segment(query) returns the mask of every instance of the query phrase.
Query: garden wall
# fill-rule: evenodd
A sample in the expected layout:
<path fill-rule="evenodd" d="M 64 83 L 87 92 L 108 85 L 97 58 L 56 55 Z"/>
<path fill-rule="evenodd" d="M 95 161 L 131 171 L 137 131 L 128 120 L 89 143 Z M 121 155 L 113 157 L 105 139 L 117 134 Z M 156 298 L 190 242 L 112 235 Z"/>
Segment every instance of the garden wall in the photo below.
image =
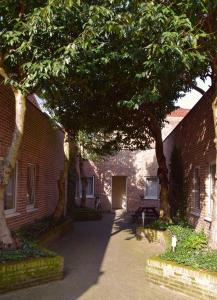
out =
<path fill-rule="evenodd" d="M 0 264 L 0 293 L 21 288 L 28 287 L 35 285 L 37 285 L 48 282 L 53 280 L 62 279 L 63 277 L 63 267 L 64 259 L 59 256 L 51 257 L 28 259 L 18 262 L 9 262 L 11 263 Z"/>
<path fill-rule="evenodd" d="M 197 299 L 217 299 L 217 273 L 205 271 L 206 270 L 196 270 L 191 268 L 191 267 L 179 265 L 173 262 L 164 261 L 158 257 L 154 257 L 147 260 L 146 272 L 147 272 L 148 279 L 154 283 L 162 285 L 196 298 Z"/>

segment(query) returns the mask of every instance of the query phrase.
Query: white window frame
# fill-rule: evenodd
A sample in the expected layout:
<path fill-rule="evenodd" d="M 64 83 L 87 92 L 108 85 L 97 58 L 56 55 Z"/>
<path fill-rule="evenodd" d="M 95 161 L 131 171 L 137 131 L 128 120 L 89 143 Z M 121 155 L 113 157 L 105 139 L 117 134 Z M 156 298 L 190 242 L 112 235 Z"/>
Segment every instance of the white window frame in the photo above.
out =
<path fill-rule="evenodd" d="M 14 196 L 14 208 L 10 209 L 5 209 L 4 212 L 6 216 L 12 214 L 14 214 L 16 212 L 17 208 L 17 193 L 18 177 L 18 161 L 16 161 L 16 164 L 14 169 L 13 172 L 15 172 L 15 176 L 14 187 L 13 186 L 14 190 L 13 192 Z M 0 157 L 0 161 L 3 161 L 3 157 Z"/>
<path fill-rule="evenodd" d="M 94 198 L 95 190 L 95 176 L 87 176 L 87 178 L 92 178 L 93 179 L 92 183 L 93 181 L 93 193 L 90 195 L 87 194 L 86 197 L 89 198 Z"/>
<path fill-rule="evenodd" d="M 208 205 L 207 209 L 208 217 L 210 217 L 211 219 L 212 215 L 213 204 L 212 201 L 213 201 L 212 198 L 212 189 L 213 183 L 212 178 L 212 174 L 211 169 L 212 171 L 212 166 L 216 165 L 216 163 L 215 162 L 211 162 L 209 165 L 208 183 Z"/>
<path fill-rule="evenodd" d="M 156 176 L 146 176 L 145 179 L 145 186 L 144 195 L 144 199 L 157 200 L 159 200 L 159 186 L 158 177 Z M 156 179 L 157 185 L 157 195 L 155 196 L 151 196 L 147 195 L 147 180 L 149 179 Z"/>
<path fill-rule="evenodd" d="M 192 195 L 193 201 L 192 206 L 194 207 L 192 207 L 194 211 L 200 212 L 201 208 L 201 206 L 200 199 L 201 201 L 200 194 L 200 168 L 201 167 L 198 166 L 194 167 L 193 172 L 193 184 Z M 195 171 L 198 170 L 199 178 L 199 207 L 196 206 L 196 192 L 197 190 L 195 188 Z"/>
<path fill-rule="evenodd" d="M 27 165 L 27 169 L 26 184 L 26 198 L 28 201 L 27 197 L 28 191 L 28 184 L 27 186 L 28 182 L 28 167 L 29 167 L 33 166 L 34 168 L 34 181 L 35 179 L 34 186 L 34 202 L 32 203 L 27 203 L 27 210 L 29 210 L 30 208 L 30 210 L 35 208 L 36 204 L 36 189 L 37 173 L 37 165 L 32 163 L 28 163 Z"/>
<path fill-rule="evenodd" d="M 94 198 L 95 192 L 95 176 L 85 176 L 88 178 L 93 178 L 93 194 L 86 194 L 86 198 Z M 81 182 L 80 183 L 79 189 L 80 195 L 80 197 L 82 197 Z M 77 196 L 77 192 L 76 190 L 76 194 Z M 77 189 L 77 184 L 76 187 Z"/>

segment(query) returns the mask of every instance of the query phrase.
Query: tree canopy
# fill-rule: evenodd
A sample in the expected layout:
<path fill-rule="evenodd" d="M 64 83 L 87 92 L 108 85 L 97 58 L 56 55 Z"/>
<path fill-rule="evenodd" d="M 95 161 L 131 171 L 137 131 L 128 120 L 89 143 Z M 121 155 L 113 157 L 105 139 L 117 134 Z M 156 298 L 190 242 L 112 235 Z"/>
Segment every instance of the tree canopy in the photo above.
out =
<path fill-rule="evenodd" d="M 160 128 L 167 113 L 174 109 L 175 103 L 182 93 L 196 87 L 196 79 L 199 75 L 203 80 L 207 75 L 212 77 L 214 122 L 217 120 L 217 58 L 216 51 L 217 3 L 213 0 L 186 1 L 182 2 L 163 0 L 128 1 L 120 0 L 98 1 L 48 0 L 28 1 L 2 0 L 0 11 L 0 74 L 8 85 L 24 94 L 35 92 L 46 97 L 49 106 L 66 129 L 76 132 L 81 129 L 90 132 L 115 133 L 116 145 L 126 145 L 144 149 L 154 139 L 159 139 L 159 148 L 162 148 L 162 140 L 155 128 Z M 217 202 L 213 214 L 217 229 Z M 161 152 L 159 162 L 163 156 Z"/>

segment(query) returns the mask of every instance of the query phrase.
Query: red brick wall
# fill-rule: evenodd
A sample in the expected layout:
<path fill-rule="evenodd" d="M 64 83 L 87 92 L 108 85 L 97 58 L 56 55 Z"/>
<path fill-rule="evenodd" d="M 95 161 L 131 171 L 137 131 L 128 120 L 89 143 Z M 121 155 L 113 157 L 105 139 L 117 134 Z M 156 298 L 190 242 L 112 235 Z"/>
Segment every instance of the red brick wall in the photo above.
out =
<path fill-rule="evenodd" d="M 85 171 L 87 176 L 95 176 L 95 194 L 99 196 L 101 200 L 103 209 L 106 210 L 111 210 L 112 206 L 112 176 L 127 176 L 127 211 L 131 212 L 136 210 L 140 206 L 152 206 L 159 207 L 159 200 L 144 199 L 145 189 L 145 177 L 150 176 L 157 176 L 157 167 L 158 169 L 155 153 L 154 144 L 153 142 L 152 148 L 145 151 L 132 151 L 122 150 L 117 155 L 104 158 L 101 162 L 97 163 L 91 162 L 86 162 Z M 166 120 L 170 122 L 165 124 L 162 133 L 164 137 L 168 135 L 175 126 L 183 119 L 178 115 L 175 117 L 170 115 Z M 87 201 L 88 206 L 93 207 L 94 205 L 94 199 L 89 198 Z"/>
<path fill-rule="evenodd" d="M 86 176 L 95 176 L 95 194 L 99 196 L 104 210 L 111 210 L 112 206 L 112 176 L 127 176 L 127 211 L 133 211 L 140 206 L 154 206 L 158 207 L 160 201 L 156 200 L 150 200 L 144 199 L 144 184 L 145 176 L 157 176 L 157 166 L 155 158 L 155 149 L 151 149 L 146 151 L 130 151 L 124 150 L 120 152 L 116 155 L 111 157 L 104 158 L 101 162 L 97 163 L 91 162 L 86 162 L 85 168 Z M 94 203 L 94 199 L 89 198 L 88 201 L 88 206 L 93 207 Z"/>
<path fill-rule="evenodd" d="M 164 141 L 164 149 L 167 159 L 167 163 L 169 164 L 172 148 L 176 144 L 181 151 L 185 174 L 185 187 L 188 203 L 188 216 L 190 221 L 198 230 L 203 228 L 207 232 L 210 226 L 210 222 L 206 221 L 208 213 L 208 182 L 209 164 L 213 162 L 215 158 L 214 135 L 213 116 L 212 118 L 211 100 L 208 92 L 195 106 L 182 121 Z M 200 211 L 193 210 L 193 171 L 195 167 L 200 167 L 200 195 L 201 207 Z"/>
<path fill-rule="evenodd" d="M 18 161 L 17 205 L 16 210 L 17 216 L 8 216 L 7 221 L 10 227 L 14 229 L 18 227 L 22 224 L 27 223 L 51 213 L 55 208 L 58 197 L 57 181 L 59 177 L 60 172 L 63 168 L 64 155 L 63 150 L 63 140 L 64 136 L 61 130 L 53 126 L 49 118 L 43 113 L 33 104 L 29 101 L 27 101 L 27 110 L 25 124 L 25 131 L 21 148 L 19 152 Z M 15 116 L 14 101 L 13 95 L 10 90 L 0 85 L 0 157 L 4 156 L 11 142 L 14 125 Z M 26 196 L 27 192 L 27 167 L 28 163 L 35 164 L 37 169 L 36 184 L 36 209 L 31 211 L 27 211 L 27 200 Z"/>

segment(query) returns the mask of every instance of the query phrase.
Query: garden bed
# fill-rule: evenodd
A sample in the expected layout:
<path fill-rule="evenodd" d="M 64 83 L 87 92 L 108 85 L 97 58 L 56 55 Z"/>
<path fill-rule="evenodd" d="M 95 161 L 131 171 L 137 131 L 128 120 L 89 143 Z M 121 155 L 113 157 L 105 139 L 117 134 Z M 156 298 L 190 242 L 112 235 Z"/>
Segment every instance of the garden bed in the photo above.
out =
<path fill-rule="evenodd" d="M 53 280 L 62 279 L 63 277 L 63 258 L 59 256 L 54 256 L 52 257 L 44 257 L 28 259 L 20 261 L 8 262 L 4 264 L 0 264 L 0 291 L 1 293 L 30 286 L 37 285 L 48 282 Z"/>
<path fill-rule="evenodd" d="M 151 242 L 161 242 L 165 248 L 165 252 L 158 257 L 148 259 L 146 269 L 148 277 L 151 281 L 180 291 L 192 296 L 196 297 L 199 299 L 217 299 L 217 252 L 208 249 L 207 240 L 203 232 L 197 233 L 193 228 L 186 226 L 168 224 L 158 229 L 156 225 L 151 228 L 138 229 Z M 171 236 L 176 234 L 177 240 L 177 245 L 175 253 L 171 250 Z"/>
<path fill-rule="evenodd" d="M 217 299 L 217 272 L 211 272 L 203 270 L 195 269 L 191 267 L 180 264 L 173 262 L 164 260 L 159 257 L 153 257 L 149 259 L 148 258 L 146 267 L 147 277 L 150 281 L 156 284 L 164 286 L 181 292 L 193 297 L 197 299 L 202 299 L 206 300 L 211 299 Z"/>
<path fill-rule="evenodd" d="M 63 277 L 64 258 L 51 251 L 41 247 L 39 245 L 45 245 L 50 241 L 57 238 L 67 231 L 72 227 L 72 219 L 63 219 L 57 222 L 50 217 L 46 217 L 31 224 L 28 224 L 19 229 L 16 233 L 20 240 L 20 248 L 16 250 L 0 250 L 0 293 L 4 292 L 30 286 L 42 284 L 53 280 L 62 279 Z"/>
<path fill-rule="evenodd" d="M 171 246 L 171 233 L 167 230 L 163 230 L 165 229 L 159 230 L 150 228 L 138 227 L 136 231 L 136 233 L 137 239 L 141 239 L 145 238 L 146 239 L 151 243 L 156 242 L 160 243 L 164 248 L 167 248 Z"/>
<path fill-rule="evenodd" d="M 49 216 L 42 219 L 37 220 L 33 223 L 22 226 L 17 232 L 18 235 L 27 240 L 32 241 L 36 241 L 43 245 L 52 240 L 57 238 L 72 228 L 73 224 L 72 218 L 67 218 L 61 219 L 57 221 L 52 218 L 52 216 Z"/>

